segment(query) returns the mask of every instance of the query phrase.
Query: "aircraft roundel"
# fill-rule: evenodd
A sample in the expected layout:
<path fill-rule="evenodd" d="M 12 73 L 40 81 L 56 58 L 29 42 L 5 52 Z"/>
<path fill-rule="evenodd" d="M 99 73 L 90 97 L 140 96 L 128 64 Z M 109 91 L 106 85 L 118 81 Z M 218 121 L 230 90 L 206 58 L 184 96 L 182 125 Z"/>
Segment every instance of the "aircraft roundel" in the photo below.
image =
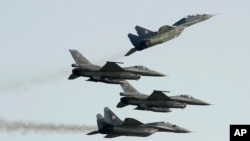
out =
<path fill-rule="evenodd" d="M 116 118 L 116 116 L 113 115 L 112 118 L 114 121 Z"/>

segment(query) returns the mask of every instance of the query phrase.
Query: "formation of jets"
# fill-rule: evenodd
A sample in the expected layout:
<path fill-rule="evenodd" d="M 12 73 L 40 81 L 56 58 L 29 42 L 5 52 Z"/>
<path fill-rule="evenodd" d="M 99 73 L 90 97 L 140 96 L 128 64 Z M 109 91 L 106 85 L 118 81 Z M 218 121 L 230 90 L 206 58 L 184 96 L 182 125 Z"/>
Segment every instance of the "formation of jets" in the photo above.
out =
<path fill-rule="evenodd" d="M 171 112 L 171 108 L 184 108 L 188 105 L 211 105 L 207 102 L 185 94 L 173 96 L 165 95 L 170 91 L 163 91 L 155 90 L 149 95 L 141 93 L 132 86 L 127 80 L 138 80 L 142 76 L 154 76 L 156 77 L 165 76 L 165 74 L 159 72 L 140 65 L 128 67 L 122 67 L 117 64 L 122 62 L 113 62 L 107 61 L 104 66 L 100 66 L 93 64 L 78 51 L 72 48 L 70 51 L 75 63 L 71 65 L 73 67 L 72 72 L 68 78 L 71 80 L 82 76 L 90 78 L 86 81 L 100 82 L 112 84 L 120 84 L 123 90 L 120 94 L 122 96 L 116 107 L 118 108 L 122 108 L 129 105 L 134 105 L 136 110 L 141 110 L 159 112 Z M 190 131 L 182 127 L 166 122 L 143 123 L 133 118 L 127 118 L 123 121 L 118 117 L 106 106 L 104 109 L 104 117 L 100 114 L 96 114 L 98 130 L 89 133 L 86 135 L 91 135 L 100 133 L 102 134 L 106 134 L 105 138 L 112 138 L 122 136 L 133 136 L 146 137 L 156 132 L 190 133 Z M 129 33 L 128 36 L 134 47 L 127 52 L 124 56 L 128 56 L 137 51 L 140 51 L 153 46 L 166 42 L 179 36 L 185 28 L 197 23 L 204 21 L 214 16 L 210 14 L 194 15 L 188 16 L 179 20 L 171 26 L 167 25 L 161 26 L 157 32 L 149 30 L 140 26 L 135 26 L 138 35 L 136 35 Z"/>

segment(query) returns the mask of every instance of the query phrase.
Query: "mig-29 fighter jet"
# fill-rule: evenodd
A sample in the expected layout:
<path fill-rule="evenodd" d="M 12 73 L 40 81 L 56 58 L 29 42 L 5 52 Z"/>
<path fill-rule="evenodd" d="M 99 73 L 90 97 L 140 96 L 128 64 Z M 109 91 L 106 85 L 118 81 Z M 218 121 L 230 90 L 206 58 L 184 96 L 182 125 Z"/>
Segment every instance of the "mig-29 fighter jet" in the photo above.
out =
<path fill-rule="evenodd" d="M 71 74 L 68 79 L 75 79 L 81 76 L 89 77 L 88 81 L 101 82 L 115 84 L 119 84 L 124 83 L 125 79 L 132 80 L 136 80 L 140 79 L 141 76 L 165 76 L 165 75 L 156 71 L 152 70 L 149 69 L 143 66 L 123 67 L 125 68 L 120 67 L 117 63 L 118 62 L 107 62 L 103 67 L 93 64 L 82 55 L 79 51 L 75 50 L 69 50 L 71 54 L 75 61 L 75 64 L 72 64 L 73 69 Z"/>
<path fill-rule="evenodd" d="M 131 136 L 146 137 L 156 132 L 165 132 L 184 133 L 189 133 L 190 131 L 186 129 L 170 123 L 161 122 L 147 123 L 145 124 L 135 119 L 131 118 L 127 118 L 123 121 L 116 115 L 107 107 L 105 107 L 104 110 L 104 118 L 101 114 L 97 114 L 97 121 L 98 129 L 97 131 L 93 131 L 87 134 L 88 135 L 92 135 L 100 133 L 103 134 L 108 134 L 104 137 L 107 138 L 112 138 L 122 136 Z"/>
<path fill-rule="evenodd" d="M 127 82 L 122 84 L 121 85 L 121 86 L 124 92 L 120 93 L 120 95 L 125 97 L 121 98 L 119 103 L 117 105 L 118 109 L 124 107 L 128 105 L 134 105 L 138 106 L 134 109 L 139 110 L 147 110 L 157 112 L 171 112 L 171 108 L 185 108 L 187 104 L 188 105 L 210 105 L 210 104 L 204 101 L 195 98 L 188 95 L 168 96 L 162 92 L 170 92 L 168 91 L 156 91 L 155 89 L 151 95 L 147 95 L 139 92 Z"/>
<path fill-rule="evenodd" d="M 214 15 L 205 14 L 201 15 L 197 14 L 198 15 L 191 15 L 181 19 L 171 26 L 167 25 L 160 27 L 158 31 L 151 31 L 145 28 L 138 26 L 135 27 L 135 28 L 137 32 L 138 36 L 130 33 L 128 35 L 129 38 L 134 47 L 135 48 L 130 49 L 125 55 L 125 56 L 129 56 L 130 55 L 136 51 L 140 51 L 158 44 L 160 44 L 175 38 L 179 36 L 183 31 L 185 28 L 192 25 L 208 19 L 214 16 Z"/>

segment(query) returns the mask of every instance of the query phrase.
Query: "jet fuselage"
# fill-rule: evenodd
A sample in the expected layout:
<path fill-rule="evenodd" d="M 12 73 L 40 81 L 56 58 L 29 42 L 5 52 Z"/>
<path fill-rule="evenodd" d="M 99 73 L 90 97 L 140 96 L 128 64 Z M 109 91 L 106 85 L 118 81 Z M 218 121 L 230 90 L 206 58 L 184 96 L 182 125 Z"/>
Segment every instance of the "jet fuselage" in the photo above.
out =
<path fill-rule="evenodd" d="M 208 102 L 198 99 L 188 95 L 180 95 L 176 96 L 170 96 L 171 99 L 179 102 L 184 103 L 191 105 L 210 105 Z"/>
<path fill-rule="evenodd" d="M 125 67 L 124 69 L 129 72 L 145 76 L 165 76 L 165 74 L 152 70 L 151 70 L 144 66 L 134 66 L 130 67 Z"/>
<path fill-rule="evenodd" d="M 153 128 L 142 126 L 130 126 L 132 127 L 128 126 L 112 126 L 114 127 L 110 127 L 105 129 L 105 126 L 104 129 L 99 129 L 99 132 L 105 134 L 112 134 L 126 136 L 136 136 L 145 137 L 150 135 L 156 132 L 158 130 Z"/>
<path fill-rule="evenodd" d="M 173 39 L 177 37 L 181 34 L 185 27 L 183 26 L 179 26 L 177 27 L 176 27 L 172 30 L 161 34 L 157 34 L 157 35 L 152 37 L 148 39 L 145 39 L 145 42 L 142 44 L 144 44 L 144 48 L 141 49 L 143 49 L 151 47 L 155 45 L 163 43 Z"/>
<path fill-rule="evenodd" d="M 167 132 L 182 133 L 187 133 L 191 132 L 187 129 L 182 127 L 180 127 L 176 125 L 174 125 L 168 122 L 167 123 L 163 122 L 152 122 L 154 123 L 150 123 L 144 124 L 148 127 L 151 127 L 159 130 L 157 131 L 160 132 Z"/>
<path fill-rule="evenodd" d="M 111 79 L 126 79 L 135 80 L 140 79 L 140 75 L 131 73 L 129 72 L 108 72 L 92 71 L 84 70 L 80 68 L 76 68 L 72 70 L 72 74 L 80 76 L 90 77 L 94 79 L 108 78 Z"/>
<path fill-rule="evenodd" d="M 146 107 L 142 107 L 146 109 L 148 107 L 157 107 L 174 108 L 185 108 L 186 106 L 186 104 L 178 102 L 179 101 L 173 101 L 175 100 L 171 101 L 158 100 L 154 100 L 140 99 L 129 97 L 123 97 L 122 99 L 121 97 L 121 102 L 125 104 L 134 105 L 138 105 L 140 108 L 140 105 L 144 105 Z"/>

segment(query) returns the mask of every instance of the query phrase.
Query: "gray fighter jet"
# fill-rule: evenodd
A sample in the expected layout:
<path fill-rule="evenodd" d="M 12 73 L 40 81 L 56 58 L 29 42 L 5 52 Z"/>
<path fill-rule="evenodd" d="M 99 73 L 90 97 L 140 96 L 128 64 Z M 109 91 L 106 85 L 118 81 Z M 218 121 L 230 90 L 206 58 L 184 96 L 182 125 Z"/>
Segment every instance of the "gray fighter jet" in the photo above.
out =
<path fill-rule="evenodd" d="M 168 122 L 167 123 L 163 122 L 146 123 L 146 124 L 143 123 L 135 119 L 131 118 L 127 118 L 123 121 L 116 115 L 107 107 L 105 107 L 104 110 L 104 118 L 101 114 L 97 114 L 97 121 L 98 129 L 97 131 L 93 131 L 87 134 L 88 135 L 92 135 L 100 133 L 103 134 L 108 134 L 104 137 L 107 138 L 112 138 L 122 136 L 131 136 L 146 137 L 158 131 L 161 132 L 165 132 L 184 133 L 189 133 L 190 131 L 186 129 L 172 124 Z"/>
<path fill-rule="evenodd" d="M 166 96 L 163 92 L 170 92 L 168 91 L 156 91 L 156 90 L 150 95 L 143 94 L 139 92 L 127 82 L 122 84 L 121 85 L 121 86 L 124 92 L 120 93 L 120 95 L 125 97 L 121 98 L 119 103 L 117 105 L 118 109 L 124 107 L 128 105 L 134 105 L 138 106 L 134 109 L 139 110 L 147 110 L 157 112 L 171 112 L 171 108 L 185 108 L 187 104 L 192 105 L 210 105 L 210 104 L 204 101 L 195 98 L 188 95 Z"/>
<path fill-rule="evenodd" d="M 93 64 L 82 55 L 79 51 L 75 50 L 69 50 L 71 54 L 75 61 L 75 64 L 72 64 L 73 69 L 71 74 L 68 79 L 75 79 L 81 76 L 89 77 L 88 81 L 101 82 L 115 84 L 119 84 L 124 83 L 125 79 L 134 80 L 140 79 L 141 76 L 166 76 L 163 74 L 149 69 L 143 66 L 137 66 L 121 68 L 121 67 L 116 64 L 120 62 L 107 62 L 103 67 Z"/>
<path fill-rule="evenodd" d="M 185 28 L 192 25 L 208 19 L 214 16 L 214 15 L 205 14 L 201 15 L 197 14 L 198 15 L 192 15 L 181 19 L 171 26 L 167 25 L 165 25 L 159 28 L 159 29 L 157 32 L 151 31 L 145 28 L 138 26 L 135 27 L 135 28 L 137 32 L 138 36 L 130 33 L 128 35 L 129 38 L 134 47 L 135 48 L 130 49 L 125 55 L 125 56 L 129 56 L 130 55 L 136 51 L 140 51 L 158 44 L 160 44 L 175 38 L 179 36 L 183 31 Z"/>

